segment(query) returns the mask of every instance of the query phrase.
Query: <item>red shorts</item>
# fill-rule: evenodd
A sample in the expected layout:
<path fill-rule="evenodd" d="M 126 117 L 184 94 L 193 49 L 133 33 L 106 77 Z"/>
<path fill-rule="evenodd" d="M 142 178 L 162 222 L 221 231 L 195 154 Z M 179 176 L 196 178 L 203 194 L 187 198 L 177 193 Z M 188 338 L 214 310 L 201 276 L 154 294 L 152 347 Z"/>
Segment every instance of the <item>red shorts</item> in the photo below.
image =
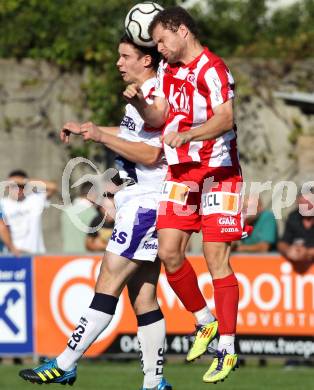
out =
<path fill-rule="evenodd" d="M 244 227 L 242 212 L 241 213 L 242 205 L 241 193 L 243 180 L 240 172 L 240 168 L 228 167 L 220 167 L 214 168 L 206 166 L 201 163 L 187 163 L 169 166 L 167 176 L 164 185 L 158 211 L 157 225 L 157 229 L 170 228 L 193 232 L 203 231 L 203 241 L 214 242 L 229 242 L 241 239 L 246 237 L 248 229 Z"/>

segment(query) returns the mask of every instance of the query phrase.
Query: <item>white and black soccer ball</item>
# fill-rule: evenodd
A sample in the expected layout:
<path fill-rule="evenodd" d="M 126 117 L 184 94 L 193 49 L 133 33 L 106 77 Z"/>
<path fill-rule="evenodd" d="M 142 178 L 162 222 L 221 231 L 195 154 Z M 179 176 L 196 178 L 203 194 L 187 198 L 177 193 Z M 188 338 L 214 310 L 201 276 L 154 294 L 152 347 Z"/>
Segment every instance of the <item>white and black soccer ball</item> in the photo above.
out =
<path fill-rule="evenodd" d="M 125 19 L 125 28 L 126 32 L 130 39 L 132 39 L 134 43 L 140 46 L 153 47 L 154 43 L 151 37 L 148 32 L 149 26 L 155 15 L 164 9 L 157 3 L 146 1 L 148 2 L 139 3 L 132 7 L 128 13 Z"/>

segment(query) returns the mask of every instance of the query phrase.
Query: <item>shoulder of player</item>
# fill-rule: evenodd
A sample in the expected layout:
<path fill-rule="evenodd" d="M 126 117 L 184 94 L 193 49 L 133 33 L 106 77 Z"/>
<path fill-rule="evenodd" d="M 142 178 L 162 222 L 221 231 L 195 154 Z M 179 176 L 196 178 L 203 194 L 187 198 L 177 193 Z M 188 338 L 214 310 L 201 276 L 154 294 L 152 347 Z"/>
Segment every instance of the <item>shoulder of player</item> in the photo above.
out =
<path fill-rule="evenodd" d="M 222 66 L 227 67 L 223 59 L 214 53 L 212 52 L 207 48 L 205 48 L 204 53 L 205 56 L 207 57 L 208 61 L 206 65 L 207 66 L 211 67 Z"/>
<path fill-rule="evenodd" d="M 142 84 L 141 89 L 145 98 L 146 99 L 152 96 L 153 93 L 156 88 L 157 78 L 155 77 L 151 77 L 153 78 L 148 79 Z"/>
<path fill-rule="evenodd" d="M 197 74 L 197 83 L 200 88 L 205 88 L 205 90 L 208 90 L 208 82 L 212 79 L 217 80 L 215 79 L 219 78 L 223 84 L 226 80 L 232 84 L 235 82 L 234 81 L 230 71 L 226 65 L 221 58 L 212 53 L 208 51 L 204 54 L 208 60 L 202 66 L 199 70 Z"/>

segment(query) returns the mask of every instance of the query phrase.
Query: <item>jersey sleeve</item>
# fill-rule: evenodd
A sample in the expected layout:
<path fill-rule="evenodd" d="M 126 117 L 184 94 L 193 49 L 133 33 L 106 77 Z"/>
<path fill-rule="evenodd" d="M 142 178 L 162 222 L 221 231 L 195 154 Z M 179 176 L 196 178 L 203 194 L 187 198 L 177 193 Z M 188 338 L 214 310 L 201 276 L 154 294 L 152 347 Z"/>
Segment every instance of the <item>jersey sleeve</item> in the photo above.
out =
<path fill-rule="evenodd" d="M 209 91 L 210 100 L 212 108 L 214 108 L 221 104 L 222 104 L 231 99 L 234 98 L 234 80 L 229 70 L 225 64 L 222 61 L 217 64 L 209 68 L 205 73 L 204 77 L 205 83 Z"/>

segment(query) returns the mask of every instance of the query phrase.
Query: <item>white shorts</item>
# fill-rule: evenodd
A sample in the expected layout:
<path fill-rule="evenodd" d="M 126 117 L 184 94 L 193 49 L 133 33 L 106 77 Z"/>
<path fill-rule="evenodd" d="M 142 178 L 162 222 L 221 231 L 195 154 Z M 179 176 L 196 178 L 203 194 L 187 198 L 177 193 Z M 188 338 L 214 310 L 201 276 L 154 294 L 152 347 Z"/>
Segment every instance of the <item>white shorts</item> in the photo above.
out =
<path fill-rule="evenodd" d="M 115 194 L 114 198 L 116 209 L 116 216 L 115 223 L 112 235 L 106 249 L 108 251 L 127 258 L 131 259 L 154 262 L 157 256 L 158 246 L 156 226 L 157 207 L 160 196 L 160 192 L 145 192 L 144 194 L 142 189 L 140 190 L 137 185 L 133 185 L 122 190 Z"/>

